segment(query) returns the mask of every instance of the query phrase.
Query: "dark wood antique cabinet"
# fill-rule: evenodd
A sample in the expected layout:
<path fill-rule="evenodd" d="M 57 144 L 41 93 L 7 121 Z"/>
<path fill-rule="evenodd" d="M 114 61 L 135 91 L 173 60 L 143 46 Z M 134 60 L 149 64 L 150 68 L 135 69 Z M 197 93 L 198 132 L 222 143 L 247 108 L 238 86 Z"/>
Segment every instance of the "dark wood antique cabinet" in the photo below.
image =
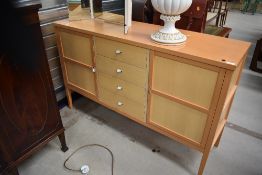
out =
<path fill-rule="evenodd" d="M 41 31 L 39 23 L 38 11 L 42 4 L 26 2 L 28 3 L 17 3 L 15 7 L 8 12 L 6 16 L 6 20 L 10 20 L 10 24 L 4 27 L 7 37 L 1 35 L 2 42 L 0 56 L 0 174 L 18 174 L 16 167 L 22 161 L 38 150 L 56 136 L 59 136 L 63 152 L 68 149 L 65 142 L 64 130 L 56 101 L 49 69 L 44 49 Z"/>

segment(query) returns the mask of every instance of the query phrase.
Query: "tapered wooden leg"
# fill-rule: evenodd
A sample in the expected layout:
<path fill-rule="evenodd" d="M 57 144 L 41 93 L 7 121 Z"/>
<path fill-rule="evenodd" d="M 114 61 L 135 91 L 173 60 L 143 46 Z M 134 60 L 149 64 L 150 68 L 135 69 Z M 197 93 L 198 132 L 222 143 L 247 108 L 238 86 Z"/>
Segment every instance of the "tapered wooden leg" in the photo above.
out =
<path fill-rule="evenodd" d="M 218 147 L 223 133 L 224 129 L 224 127 L 220 134 L 218 138 L 217 139 L 217 140 L 214 145 L 216 147 Z"/>
<path fill-rule="evenodd" d="M 198 175 L 202 175 L 207 161 L 209 154 L 209 152 L 210 150 L 206 151 L 203 153 L 203 154 L 200 165 L 198 172 Z"/>
<path fill-rule="evenodd" d="M 66 92 L 68 103 L 69 108 L 72 109 L 73 105 L 72 103 L 72 99 L 71 90 L 67 88 L 66 87 Z"/>
<path fill-rule="evenodd" d="M 69 149 L 68 148 L 66 144 L 64 132 L 62 133 L 59 135 L 58 135 L 61 145 L 61 149 L 64 153 L 65 152 Z"/>

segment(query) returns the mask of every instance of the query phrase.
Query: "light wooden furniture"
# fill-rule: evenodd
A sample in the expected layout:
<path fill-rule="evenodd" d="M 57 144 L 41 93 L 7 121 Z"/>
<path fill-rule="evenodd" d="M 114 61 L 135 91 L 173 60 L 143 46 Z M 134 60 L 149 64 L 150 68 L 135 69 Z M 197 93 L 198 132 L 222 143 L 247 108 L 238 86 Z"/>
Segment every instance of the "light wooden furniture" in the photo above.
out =
<path fill-rule="evenodd" d="M 133 23 L 128 35 L 124 35 L 122 27 L 97 20 L 73 21 L 64 20 L 56 23 L 57 41 L 60 48 L 61 62 L 67 94 L 69 101 L 69 106 L 72 107 L 71 92 L 75 91 L 143 125 L 163 134 L 203 153 L 198 175 L 202 174 L 210 151 L 214 146 L 218 146 L 228 115 L 233 98 L 239 81 L 239 77 L 242 70 L 250 43 L 203 34 L 187 31 L 181 31 L 189 37 L 185 44 L 177 46 L 169 46 L 159 45 L 150 40 L 150 34 L 157 30 L 159 26 L 137 22 Z"/>

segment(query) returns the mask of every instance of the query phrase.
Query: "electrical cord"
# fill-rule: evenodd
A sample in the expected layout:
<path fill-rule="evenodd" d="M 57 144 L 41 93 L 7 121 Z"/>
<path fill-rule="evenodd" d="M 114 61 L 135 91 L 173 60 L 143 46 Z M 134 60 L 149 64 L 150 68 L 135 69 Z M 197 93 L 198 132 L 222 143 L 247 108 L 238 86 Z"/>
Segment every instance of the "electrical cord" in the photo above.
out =
<path fill-rule="evenodd" d="M 72 169 L 66 166 L 66 164 L 71 157 L 77 152 L 82 149 L 88 147 L 86 148 L 91 147 L 100 147 L 106 150 L 110 153 L 111 157 L 111 174 L 114 175 L 114 157 L 113 153 L 110 149 L 105 146 L 98 144 L 88 144 L 90 145 L 85 145 L 80 147 L 74 151 L 74 152 L 70 154 L 68 158 L 64 161 L 64 166 L 67 170 L 71 171 L 78 172 L 80 171 L 81 172 L 80 170 Z"/>

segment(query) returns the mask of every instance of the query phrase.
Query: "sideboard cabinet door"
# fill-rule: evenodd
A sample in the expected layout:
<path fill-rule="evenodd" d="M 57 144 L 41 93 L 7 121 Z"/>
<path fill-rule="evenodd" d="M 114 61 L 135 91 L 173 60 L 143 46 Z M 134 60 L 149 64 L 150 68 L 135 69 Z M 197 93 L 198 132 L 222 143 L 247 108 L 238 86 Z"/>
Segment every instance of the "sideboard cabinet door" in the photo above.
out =
<path fill-rule="evenodd" d="M 60 34 L 62 47 L 63 53 L 63 57 L 69 58 L 88 65 L 93 65 L 92 59 L 91 44 L 91 38 L 88 36 L 72 33 L 61 31 Z"/>
<path fill-rule="evenodd" d="M 178 103 L 167 98 L 162 97 L 158 95 L 153 94 L 151 98 L 151 111 L 150 122 L 165 129 L 183 136 L 198 143 L 202 142 L 201 141 L 205 126 L 207 118 L 207 114 Z"/>
<path fill-rule="evenodd" d="M 62 69 L 64 74 L 65 83 L 69 84 L 75 88 L 88 94 L 96 97 L 96 92 L 95 73 L 92 71 L 95 66 L 92 49 L 93 43 L 91 36 L 85 34 L 77 33 L 65 30 L 58 32 L 58 36 L 60 41 L 60 52 Z"/>
<path fill-rule="evenodd" d="M 95 88 L 94 73 L 90 70 L 88 69 L 73 63 L 66 62 L 66 67 L 67 79 L 68 83 L 72 84 L 72 85 L 82 89 L 83 90 L 94 95 L 95 95 L 96 91 Z"/>
<path fill-rule="evenodd" d="M 188 64 L 183 62 L 180 62 L 179 59 L 175 60 L 170 59 L 159 56 L 154 57 L 153 72 L 153 89 L 157 90 L 166 94 L 177 97 L 177 98 L 182 99 L 190 103 L 192 103 L 208 109 L 210 106 L 214 91 L 218 75 L 218 72 L 206 69 L 199 66 L 193 65 Z"/>
<path fill-rule="evenodd" d="M 177 57 L 159 53 L 156 53 L 152 60 L 152 69 L 151 95 L 150 101 L 149 124 L 153 125 L 165 131 L 175 135 L 178 135 L 197 144 L 202 144 L 202 139 L 204 134 L 208 119 L 214 93 L 219 73 L 217 69 L 206 65 L 188 61 Z"/>

